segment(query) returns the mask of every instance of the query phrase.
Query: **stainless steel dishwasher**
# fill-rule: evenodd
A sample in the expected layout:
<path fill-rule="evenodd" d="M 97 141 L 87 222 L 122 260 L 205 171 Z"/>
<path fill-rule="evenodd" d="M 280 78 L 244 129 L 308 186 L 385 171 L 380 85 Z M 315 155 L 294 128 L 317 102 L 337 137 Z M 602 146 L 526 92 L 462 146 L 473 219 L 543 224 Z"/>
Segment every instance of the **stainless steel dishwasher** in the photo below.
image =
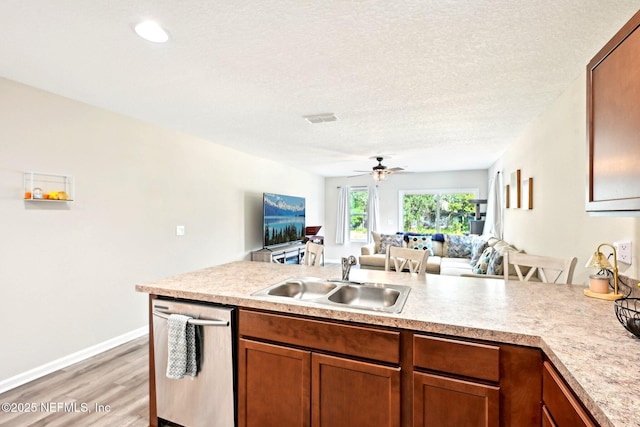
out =
<path fill-rule="evenodd" d="M 234 368 L 234 349 L 233 345 L 234 315 L 234 308 L 213 305 L 172 300 L 157 299 L 152 302 L 155 367 L 155 377 L 157 412 L 159 418 L 188 427 L 206 426 L 211 427 L 235 427 Z M 171 379 L 166 376 L 168 352 L 167 323 L 169 315 L 174 313 L 193 317 L 188 321 L 199 329 L 199 370 L 195 377 L 186 376 L 181 379 Z"/>

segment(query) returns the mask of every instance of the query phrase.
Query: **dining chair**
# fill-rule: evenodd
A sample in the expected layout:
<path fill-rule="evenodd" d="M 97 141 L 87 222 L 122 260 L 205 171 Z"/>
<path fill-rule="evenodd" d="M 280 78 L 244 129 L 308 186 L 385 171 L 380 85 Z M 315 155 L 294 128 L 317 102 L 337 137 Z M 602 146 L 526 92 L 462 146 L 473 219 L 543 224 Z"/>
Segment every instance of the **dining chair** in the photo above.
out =
<path fill-rule="evenodd" d="M 304 261 L 304 265 L 314 266 L 316 265 L 320 265 L 320 260 L 323 254 L 324 246 L 308 241 L 307 240 L 305 248 Z"/>
<path fill-rule="evenodd" d="M 506 281 L 513 277 L 509 275 L 509 271 L 515 271 L 519 281 L 529 281 L 534 277 L 545 283 L 570 284 L 572 280 L 574 271 L 577 261 L 577 257 L 567 258 L 560 258 L 527 254 L 513 251 L 506 251 L 504 255 L 504 276 Z"/>
<path fill-rule="evenodd" d="M 387 250 L 385 262 L 385 271 L 391 271 L 392 264 L 396 272 L 402 272 L 406 270 L 411 273 L 425 274 L 426 271 L 427 261 L 429 255 L 429 251 L 425 250 L 420 250 L 394 246 L 389 246 Z"/>

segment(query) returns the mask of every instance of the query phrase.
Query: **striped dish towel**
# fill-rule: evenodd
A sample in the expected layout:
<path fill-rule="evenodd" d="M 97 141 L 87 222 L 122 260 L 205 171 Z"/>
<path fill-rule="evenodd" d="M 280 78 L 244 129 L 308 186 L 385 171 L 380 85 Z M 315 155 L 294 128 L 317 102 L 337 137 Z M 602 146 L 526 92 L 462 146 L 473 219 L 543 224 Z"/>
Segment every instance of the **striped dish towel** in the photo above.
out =
<path fill-rule="evenodd" d="M 168 319 L 168 359 L 166 377 L 173 379 L 180 379 L 187 375 L 194 377 L 197 373 L 197 362 L 196 329 L 194 325 L 187 323 L 192 317 L 178 314 L 171 314 Z"/>

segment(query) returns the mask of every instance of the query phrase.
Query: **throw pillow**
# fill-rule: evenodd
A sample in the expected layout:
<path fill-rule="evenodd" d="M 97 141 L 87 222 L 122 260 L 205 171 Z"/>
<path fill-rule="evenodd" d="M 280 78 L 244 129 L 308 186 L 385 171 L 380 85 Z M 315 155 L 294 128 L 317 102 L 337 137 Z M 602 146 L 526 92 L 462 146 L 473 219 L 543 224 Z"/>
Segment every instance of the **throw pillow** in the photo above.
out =
<path fill-rule="evenodd" d="M 429 251 L 430 256 L 434 256 L 432 237 L 429 235 L 418 235 L 414 236 L 408 236 L 408 248 L 412 249 L 421 250 L 425 250 Z"/>
<path fill-rule="evenodd" d="M 487 274 L 488 267 L 490 263 L 492 256 L 494 252 L 494 247 L 487 247 L 478 258 L 477 262 L 474 266 L 473 271 L 476 274 Z"/>
<path fill-rule="evenodd" d="M 445 235 L 446 249 L 446 256 L 450 258 L 471 258 L 471 237 L 462 235 Z"/>
<path fill-rule="evenodd" d="M 402 247 L 403 237 L 402 235 L 390 235 L 380 234 L 380 249 L 379 253 L 386 254 L 387 250 L 387 247 L 391 246 L 395 246 Z"/>
<path fill-rule="evenodd" d="M 487 270 L 487 275 L 504 275 L 504 252 L 498 251 L 499 250 L 494 250 L 491 256 Z"/>
<path fill-rule="evenodd" d="M 488 246 L 488 241 L 485 237 L 479 236 L 475 236 L 472 240 L 472 245 L 471 258 L 470 265 L 475 266 L 478 260 L 483 252 Z"/>

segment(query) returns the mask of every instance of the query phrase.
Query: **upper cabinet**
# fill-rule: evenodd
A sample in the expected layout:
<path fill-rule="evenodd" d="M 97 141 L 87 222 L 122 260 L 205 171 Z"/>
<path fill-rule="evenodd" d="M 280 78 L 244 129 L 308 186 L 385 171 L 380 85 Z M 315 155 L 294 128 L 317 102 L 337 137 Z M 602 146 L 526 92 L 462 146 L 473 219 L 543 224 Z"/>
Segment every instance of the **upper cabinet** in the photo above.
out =
<path fill-rule="evenodd" d="M 587 112 L 588 134 L 588 182 L 586 200 L 586 210 L 590 212 L 623 212 L 640 211 L 640 169 L 637 162 L 640 157 L 640 71 L 640 10 L 623 27 L 597 54 L 587 66 Z"/>

